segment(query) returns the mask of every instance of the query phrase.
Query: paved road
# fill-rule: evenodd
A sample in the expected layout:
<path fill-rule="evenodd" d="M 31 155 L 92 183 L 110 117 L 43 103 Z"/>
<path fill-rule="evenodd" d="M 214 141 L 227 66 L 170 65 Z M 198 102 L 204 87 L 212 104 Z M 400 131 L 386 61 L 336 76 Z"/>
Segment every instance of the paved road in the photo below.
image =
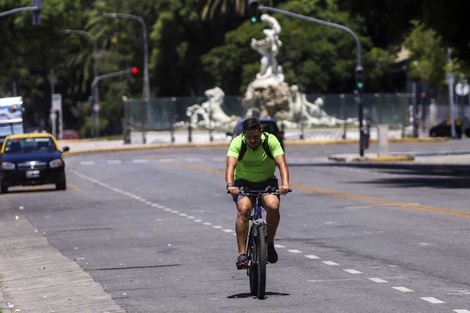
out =
<path fill-rule="evenodd" d="M 470 140 L 466 139 L 458 141 L 453 140 L 437 142 L 407 142 L 390 144 L 390 152 L 399 155 L 411 155 L 415 156 L 411 164 L 419 164 L 462 165 L 468 168 L 469 164 Z M 54 268 L 54 262 L 65 257 L 45 240 L 37 236 L 35 228 L 30 222 L 19 215 L 6 215 L 0 211 L 1 242 L 4 251 L 12 251 L 5 248 L 14 246 L 17 251 L 22 251 L 30 249 L 41 251 L 40 260 Z M 106 291 L 99 285 L 93 282 L 88 275 L 75 266 L 68 266 L 57 269 L 52 273 L 47 271 L 50 267 L 32 268 L 33 273 L 28 274 L 38 278 L 44 275 L 64 275 L 58 279 L 65 281 L 73 280 L 85 284 L 80 289 L 86 297 L 94 297 L 92 310 L 84 307 L 83 312 L 123 312 L 111 299 Z M 346 143 L 339 145 L 316 141 L 307 143 L 321 145 L 322 149 L 310 149 L 301 142 L 291 140 L 286 143 L 287 152 L 292 145 L 301 146 L 300 150 L 290 149 L 288 159 L 290 163 L 300 169 L 305 165 L 317 163 L 328 163 L 327 157 L 334 155 L 354 155 L 357 150 L 357 143 Z M 95 149 L 160 149 L 169 147 L 166 143 L 128 146 L 119 141 L 103 141 L 71 142 L 61 142 L 62 145 L 70 145 L 73 151 L 87 153 Z M 1 269 L 8 271 L 8 275 L 14 275 L 22 262 L 35 262 L 35 260 L 26 259 L 19 253 L 7 256 L 14 261 Z M 193 144 L 198 146 L 227 145 L 226 141 L 215 143 L 200 142 Z M 16 312 L 14 307 L 8 309 L 6 303 L 0 299 L 0 307 L 6 312 Z M 72 288 L 69 292 L 74 301 L 81 294 Z M 13 281 L 2 282 L 8 286 L 24 277 L 16 277 Z M 88 183 L 100 185 L 103 181 L 94 181 L 92 175 Z M 0 207 L 6 207 L 5 198 L 0 196 Z M 138 192 L 134 195 L 127 195 L 138 201 L 143 201 L 146 199 L 138 199 Z M 58 284 L 58 288 L 63 292 L 67 285 Z M 384 183 L 391 184 L 394 179 L 387 179 Z M 48 193 L 41 193 L 41 197 L 48 197 Z M 394 203 L 398 206 L 399 193 Z M 373 143 L 369 151 L 377 148 Z M 39 312 L 46 312 L 41 310 L 38 302 L 37 307 Z M 175 144 L 170 146 L 183 146 L 186 144 Z M 47 294 L 43 294 L 42 297 L 54 296 Z M 29 283 L 31 287 L 34 283 L 32 279 Z M 357 168 L 351 168 L 352 174 Z M 186 158 L 191 158 L 191 151 Z M 460 312 L 468 313 L 467 309 Z M 380 167 L 386 172 L 386 167 Z M 329 172 L 325 166 L 325 173 Z M 14 223 L 8 222 L 12 220 L 16 221 Z M 466 182 L 462 181 L 462 187 Z M 123 193 L 126 189 L 120 189 Z M 325 219 L 325 224 L 329 221 Z M 323 252 L 328 253 L 328 249 Z M 20 293 L 16 297 L 21 297 Z M 418 182 L 415 178 L 414 183 Z"/>

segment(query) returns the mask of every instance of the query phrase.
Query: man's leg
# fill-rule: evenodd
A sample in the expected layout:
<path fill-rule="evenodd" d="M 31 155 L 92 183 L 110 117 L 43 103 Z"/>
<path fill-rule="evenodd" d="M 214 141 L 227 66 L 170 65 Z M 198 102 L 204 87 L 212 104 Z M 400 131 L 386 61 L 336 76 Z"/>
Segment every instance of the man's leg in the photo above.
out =
<path fill-rule="evenodd" d="M 252 207 L 252 203 L 248 197 L 245 197 L 238 200 L 237 205 L 237 216 L 235 226 L 237 238 L 238 251 L 238 255 L 237 259 L 236 264 L 237 269 L 246 269 L 248 266 L 248 259 L 246 253 L 246 244 L 248 232 L 249 224 L 249 218 Z"/>
<path fill-rule="evenodd" d="M 278 256 L 274 246 L 274 239 L 276 234 L 277 228 L 279 224 L 280 218 L 279 208 L 280 202 L 278 197 L 274 195 L 266 195 L 263 199 L 267 215 L 266 222 L 267 220 L 267 232 L 268 254 L 268 263 L 276 263 L 278 260 Z"/>
<path fill-rule="evenodd" d="M 267 195 L 262 198 L 264 202 L 267 215 L 266 219 L 268 226 L 268 236 L 267 240 L 268 244 L 273 244 L 275 236 L 279 223 L 280 219 L 280 215 L 279 208 L 280 202 L 278 197 L 274 195 Z"/>
<path fill-rule="evenodd" d="M 237 216 L 235 226 L 237 240 L 238 250 L 238 255 L 246 253 L 246 244 L 248 233 L 249 221 L 249 217 L 253 206 L 251 201 L 248 197 L 244 197 L 239 200 L 237 204 Z"/>

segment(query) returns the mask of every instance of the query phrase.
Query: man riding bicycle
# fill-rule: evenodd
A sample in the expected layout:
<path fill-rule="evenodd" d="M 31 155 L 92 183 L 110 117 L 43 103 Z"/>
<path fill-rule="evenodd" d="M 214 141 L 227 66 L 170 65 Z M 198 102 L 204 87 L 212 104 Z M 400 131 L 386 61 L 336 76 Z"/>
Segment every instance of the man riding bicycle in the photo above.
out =
<path fill-rule="evenodd" d="M 274 135 L 262 132 L 259 120 L 255 118 L 248 118 L 243 123 L 243 132 L 232 140 L 227 153 L 225 176 L 227 189 L 231 194 L 238 210 L 235 227 L 238 247 L 238 256 L 236 264 L 238 269 L 245 269 L 249 266 L 246 251 L 246 242 L 248 233 L 250 213 L 254 205 L 254 198 L 240 195 L 239 187 L 245 187 L 255 190 L 262 190 L 269 186 L 278 187 L 281 194 L 286 194 L 289 190 L 289 173 L 283 149 L 279 141 Z M 279 209 L 280 205 L 280 199 L 279 195 L 266 194 L 263 198 L 263 205 L 266 211 L 268 228 L 267 236 L 268 250 L 268 263 L 276 263 L 278 259 L 274 246 L 274 240 L 280 217 Z M 276 165 L 279 169 L 282 182 L 279 184 L 275 174 Z"/>

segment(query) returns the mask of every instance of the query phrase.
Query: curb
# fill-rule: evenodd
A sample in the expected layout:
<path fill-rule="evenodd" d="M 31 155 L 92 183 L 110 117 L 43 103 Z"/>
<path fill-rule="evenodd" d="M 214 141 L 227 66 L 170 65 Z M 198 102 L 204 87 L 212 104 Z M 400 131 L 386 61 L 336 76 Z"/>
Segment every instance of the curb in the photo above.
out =
<path fill-rule="evenodd" d="M 346 162 L 401 162 L 414 161 L 415 157 L 411 155 L 395 156 L 388 155 L 386 156 L 366 156 L 362 157 L 352 156 L 343 156 L 339 155 L 341 156 L 329 156 L 328 159 L 333 161 Z"/>
<path fill-rule="evenodd" d="M 180 148 L 207 147 L 224 147 L 229 145 L 229 142 L 224 141 L 222 142 L 213 142 L 191 143 L 174 143 L 162 144 L 140 145 L 128 145 L 102 148 L 102 147 L 90 148 L 65 152 L 64 155 L 73 155 L 100 152 L 115 152 L 122 151 L 145 150 L 159 149 Z M 359 142 L 359 140 L 353 139 L 343 139 L 339 140 L 287 140 L 283 143 L 288 146 L 293 145 L 316 145 L 339 144 L 355 144 Z M 448 138 L 439 137 L 435 138 L 413 138 L 393 139 L 389 139 L 388 142 L 398 143 L 405 142 L 443 142 L 448 141 Z M 388 161 L 386 156 L 382 157 L 370 158 L 364 158 L 370 161 Z M 69 142 L 60 140 L 59 143 L 62 146 L 66 146 Z M 85 140 L 75 141 L 72 142 L 92 142 L 92 140 Z M 398 157 L 387 157 L 394 159 L 389 161 L 396 161 Z M 374 144 L 378 141 L 374 139 L 369 141 Z"/>

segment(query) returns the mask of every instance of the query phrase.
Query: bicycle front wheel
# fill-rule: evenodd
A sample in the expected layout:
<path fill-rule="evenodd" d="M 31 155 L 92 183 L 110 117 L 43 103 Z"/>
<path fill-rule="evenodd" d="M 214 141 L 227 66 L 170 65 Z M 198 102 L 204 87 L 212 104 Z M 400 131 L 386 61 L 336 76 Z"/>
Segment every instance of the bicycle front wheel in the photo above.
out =
<path fill-rule="evenodd" d="M 250 263 L 249 264 L 248 273 L 250 285 L 250 291 L 253 296 L 257 296 L 258 292 L 258 256 L 256 248 L 256 244 L 255 240 L 256 236 L 256 227 L 252 226 L 250 229 L 250 233 L 249 237 L 247 250 Z"/>
<path fill-rule="evenodd" d="M 266 277 L 267 251 L 267 231 L 265 225 L 258 226 L 258 231 L 255 242 L 256 250 L 258 258 L 257 267 L 257 295 L 258 299 L 265 299 Z"/>

